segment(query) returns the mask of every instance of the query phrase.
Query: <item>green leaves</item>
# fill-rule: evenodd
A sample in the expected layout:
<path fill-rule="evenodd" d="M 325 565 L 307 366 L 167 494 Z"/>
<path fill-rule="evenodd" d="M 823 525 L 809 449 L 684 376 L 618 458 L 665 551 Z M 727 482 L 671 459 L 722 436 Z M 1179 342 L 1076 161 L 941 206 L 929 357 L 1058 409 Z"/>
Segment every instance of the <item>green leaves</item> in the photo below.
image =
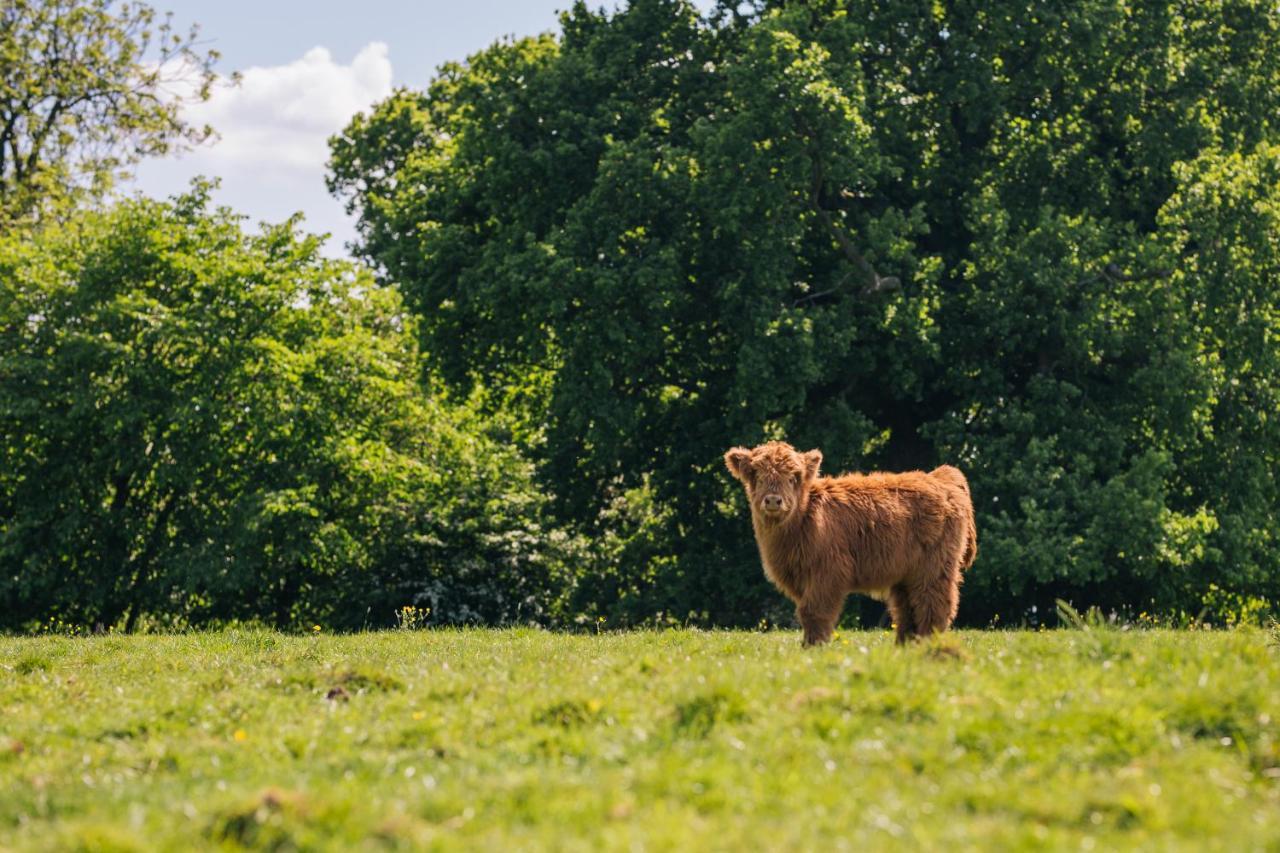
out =
<path fill-rule="evenodd" d="M 428 602 L 441 622 L 553 617 L 567 582 L 557 562 L 572 542 L 533 540 L 543 502 L 520 455 L 487 438 L 474 414 L 425 395 L 419 385 L 414 325 L 397 296 L 352 265 L 323 259 L 316 240 L 296 233 L 291 222 L 249 237 L 230 213 L 208 211 L 207 187 L 168 203 L 140 200 L 0 242 L 0 442 L 6 463 L 0 477 L 0 624 L 15 628 L 52 614 L 77 624 L 132 627 L 141 616 L 169 625 L 259 617 L 282 625 L 322 623 L 351 626 L 388 623 L 397 605 Z"/>

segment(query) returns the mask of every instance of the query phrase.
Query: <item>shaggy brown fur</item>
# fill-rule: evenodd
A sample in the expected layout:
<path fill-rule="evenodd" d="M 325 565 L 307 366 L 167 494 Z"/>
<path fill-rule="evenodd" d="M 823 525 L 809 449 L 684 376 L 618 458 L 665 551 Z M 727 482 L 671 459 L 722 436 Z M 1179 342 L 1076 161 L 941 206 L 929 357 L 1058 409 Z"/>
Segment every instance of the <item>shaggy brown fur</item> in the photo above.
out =
<path fill-rule="evenodd" d="M 956 616 L 963 570 L 972 565 L 977 553 L 976 528 L 967 480 L 957 468 L 943 465 L 931 472 L 848 474 L 835 477 L 818 477 L 822 454 L 816 450 L 800 453 L 787 443 L 771 442 L 753 449 L 733 448 L 724 457 L 730 472 L 744 484 L 751 507 L 752 521 L 766 576 L 796 604 L 806 646 L 829 641 L 849 593 L 858 592 L 886 601 L 896 626 L 898 643 L 948 629 Z"/>

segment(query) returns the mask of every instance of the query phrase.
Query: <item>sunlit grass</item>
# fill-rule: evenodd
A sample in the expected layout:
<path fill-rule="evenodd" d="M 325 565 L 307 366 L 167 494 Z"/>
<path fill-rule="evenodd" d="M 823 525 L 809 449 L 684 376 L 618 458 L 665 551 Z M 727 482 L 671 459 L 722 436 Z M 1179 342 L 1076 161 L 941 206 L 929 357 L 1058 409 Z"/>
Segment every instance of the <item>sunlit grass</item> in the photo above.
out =
<path fill-rule="evenodd" d="M 884 633 L 843 632 L 830 647 L 802 651 L 796 634 L 682 631 L 565 636 L 535 631 L 405 631 L 348 636 L 235 632 L 162 637 L 0 639 L 0 849 L 183 849 L 245 845 L 262 849 L 384 847 L 614 849 L 786 849 L 1116 847 L 1255 849 L 1280 845 L 1280 647 L 1264 632 L 1089 631 L 960 633 L 902 650 Z"/>

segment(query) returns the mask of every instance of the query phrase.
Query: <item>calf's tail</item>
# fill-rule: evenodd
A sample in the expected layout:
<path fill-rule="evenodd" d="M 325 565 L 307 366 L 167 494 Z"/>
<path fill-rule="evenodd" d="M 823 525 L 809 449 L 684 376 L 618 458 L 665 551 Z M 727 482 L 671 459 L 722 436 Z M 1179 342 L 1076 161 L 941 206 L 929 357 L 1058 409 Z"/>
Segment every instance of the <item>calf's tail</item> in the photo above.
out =
<path fill-rule="evenodd" d="M 978 550 L 977 543 L 976 525 L 973 520 L 972 515 L 970 515 L 967 527 L 965 550 L 961 560 L 961 571 L 965 570 L 972 566 L 976 558 Z"/>
<path fill-rule="evenodd" d="M 950 465 L 942 465 L 930 472 L 932 476 L 962 491 L 963 495 L 962 505 L 966 521 L 966 537 L 965 548 L 961 561 L 962 570 L 971 567 L 978 553 L 976 527 L 969 486 L 966 478 L 960 470 Z"/>

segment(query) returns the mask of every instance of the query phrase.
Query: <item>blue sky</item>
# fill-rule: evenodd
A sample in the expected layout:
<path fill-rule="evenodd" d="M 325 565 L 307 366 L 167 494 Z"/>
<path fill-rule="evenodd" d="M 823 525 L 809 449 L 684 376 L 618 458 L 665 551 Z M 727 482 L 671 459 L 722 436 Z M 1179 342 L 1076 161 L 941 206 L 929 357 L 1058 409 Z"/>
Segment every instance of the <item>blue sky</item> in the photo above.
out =
<path fill-rule="evenodd" d="M 324 191 L 325 140 L 344 126 L 349 117 L 387 95 L 396 86 L 425 87 L 440 64 L 463 58 L 507 35 L 522 36 L 558 30 L 558 11 L 570 6 L 573 0 L 482 0 L 350 3 L 333 0 L 221 0 L 149 0 L 160 11 L 173 11 L 175 25 L 182 30 L 199 22 L 202 42 L 223 54 L 217 70 L 226 75 L 239 70 L 244 76 L 240 87 L 218 89 L 210 102 L 189 109 L 190 120 L 211 124 L 221 135 L 220 141 L 174 158 L 144 163 L 138 168 L 134 188 L 159 197 L 181 191 L 197 173 L 222 179 L 217 199 L 256 221 L 279 221 L 299 210 L 305 214 L 307 229 L 333 233 L 327 251 L 338 256 L 355 234 L 339 203 Z M 709 9 L 713 0 L 699 0 L 698 6 Z"/>

